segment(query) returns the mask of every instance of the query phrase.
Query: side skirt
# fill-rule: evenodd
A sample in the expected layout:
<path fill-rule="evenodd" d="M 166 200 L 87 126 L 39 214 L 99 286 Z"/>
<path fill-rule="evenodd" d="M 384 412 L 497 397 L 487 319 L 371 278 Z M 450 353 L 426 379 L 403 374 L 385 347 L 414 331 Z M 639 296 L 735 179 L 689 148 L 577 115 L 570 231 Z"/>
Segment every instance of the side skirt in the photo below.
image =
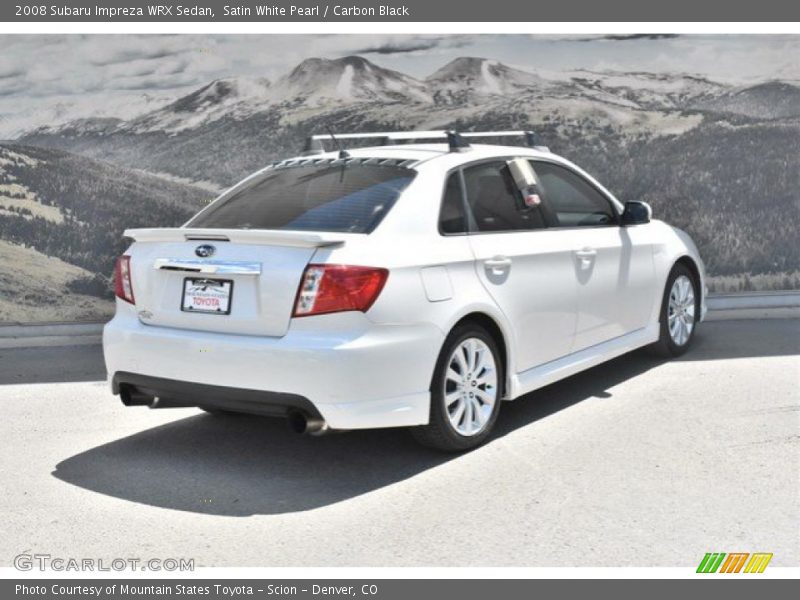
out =
<path fill-rule="evenodd" d="M 511 378 L 512 393 L 507 398 L 511 400 L 535 390 L 595 366 L 638 348 L 648 345 L 657 341 L 659 336 L 659 323 L 654 323 L 646 327 L 533 368 L 517 374 Z"/>

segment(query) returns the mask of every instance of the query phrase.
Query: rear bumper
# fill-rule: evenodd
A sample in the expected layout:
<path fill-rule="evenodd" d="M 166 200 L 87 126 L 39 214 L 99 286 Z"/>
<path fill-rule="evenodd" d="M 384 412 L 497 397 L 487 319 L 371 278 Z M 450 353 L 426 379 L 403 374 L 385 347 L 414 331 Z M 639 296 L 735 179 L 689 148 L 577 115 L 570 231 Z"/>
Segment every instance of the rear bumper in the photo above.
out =
<path fill-rule="evenodd" d="M 114 393 L 119 393 L 119 386 L 124 383 L 158 392 L 157 396 L 185 405 L 214 407 L 258 414 L 284 414 L 291 408 L 297 408 L 313 416 L 320 415 L 332 429 L 355 429 L 419 425 L 427 423 L 429 414 L 429 387 L 435 362 L 444 339 L 442 332 L 432 324 L 376 325 L 359 312 L 294 319 L 288 333 L 280 338 L 222 334 L 149 326 L 141 323 L 131 305 L 122 305 L 104 330 L 103 341 L 106 366 Z"/>
<path fill-rule="evenodd" d="M 124 404 L 128 406 L 141 405 L 152 405 L 152 398 L 159 398 L 155 407 L 200 406 L 268 416 L 288 416 L 289 412 L 295 410 L 303 413 L 310 418 L 322 418 L 314 405 L 307 399 L 299 395 L 200 384 L 119 371 L 111 377 L 112 392 L 116 395 L 121 395 Z"/>

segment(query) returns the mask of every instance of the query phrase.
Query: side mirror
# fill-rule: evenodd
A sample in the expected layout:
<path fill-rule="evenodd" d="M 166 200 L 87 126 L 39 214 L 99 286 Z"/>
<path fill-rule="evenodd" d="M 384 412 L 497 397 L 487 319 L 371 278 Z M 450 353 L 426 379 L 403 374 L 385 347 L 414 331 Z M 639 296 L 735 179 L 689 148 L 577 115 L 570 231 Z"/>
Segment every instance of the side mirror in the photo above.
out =
<path fill-rule="evenodd" d="M 645 202 L 635 201 L 630 201 L 625 203 L 624 210 L 621 219 L 621 224 L 624 226 L 636 225 L 649 223 L 652 216 L 652 210 L 649 204 Z"/>

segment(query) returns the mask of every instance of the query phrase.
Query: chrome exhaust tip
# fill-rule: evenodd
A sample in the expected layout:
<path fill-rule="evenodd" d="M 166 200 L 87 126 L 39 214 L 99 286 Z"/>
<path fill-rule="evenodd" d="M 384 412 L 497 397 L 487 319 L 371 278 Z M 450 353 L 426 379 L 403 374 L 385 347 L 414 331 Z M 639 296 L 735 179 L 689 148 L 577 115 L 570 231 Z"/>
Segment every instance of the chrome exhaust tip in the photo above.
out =
<path fill-rule="evenodd" d="M 289 426 L 293 432 L 299 434 L 322 435 L 328 431 L 328 425 L 322 418 L 309 418 L 304 412 L 295 410 L 288 413 L 288 420 Z"/>

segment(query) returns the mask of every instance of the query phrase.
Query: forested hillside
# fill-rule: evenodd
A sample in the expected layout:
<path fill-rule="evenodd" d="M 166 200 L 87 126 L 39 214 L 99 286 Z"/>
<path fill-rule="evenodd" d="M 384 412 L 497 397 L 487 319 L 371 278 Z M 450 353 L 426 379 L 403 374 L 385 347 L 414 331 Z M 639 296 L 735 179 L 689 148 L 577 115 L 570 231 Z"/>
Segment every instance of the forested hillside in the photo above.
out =
<path fill-rule="evenodd" d="M 65 283 L 70 292 L 109 299 L 110 295 L 109 279 L 115 257 L 123 251 L 127 243 L 120 234 L 127 227 L 180 225 L 211 197 L 208 191 L 66 152 L 5 143 L 0 148 L 0 240 L 32 250 L 38 255 L 53 257 L 78 268 L 70 271 L 73 278 Z M 42 283 L 17 278 L 8 280 L 0 293 L 5 299 L 25 296 L 25 290 L 12 288 Z M 9 315 L 0 315 L 0 320 L 12 320 Z M 38 272 L 32 271 L 29 278 L 35 280 Z"/>

